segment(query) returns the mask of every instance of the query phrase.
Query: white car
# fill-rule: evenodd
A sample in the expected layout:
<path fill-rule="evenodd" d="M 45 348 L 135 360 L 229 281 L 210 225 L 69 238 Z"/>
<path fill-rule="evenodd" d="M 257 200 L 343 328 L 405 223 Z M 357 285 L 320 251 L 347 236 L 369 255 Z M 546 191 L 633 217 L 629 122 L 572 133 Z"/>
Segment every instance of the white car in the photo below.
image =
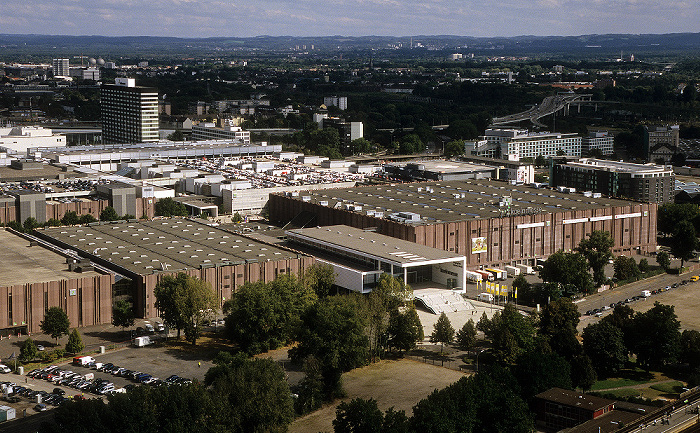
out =
<path fill-rule="evenodd" d="M 3 373 L 11 373 L 12 370 L 7 366 L 3 364 L 0 364 L 0 372 Z"/>

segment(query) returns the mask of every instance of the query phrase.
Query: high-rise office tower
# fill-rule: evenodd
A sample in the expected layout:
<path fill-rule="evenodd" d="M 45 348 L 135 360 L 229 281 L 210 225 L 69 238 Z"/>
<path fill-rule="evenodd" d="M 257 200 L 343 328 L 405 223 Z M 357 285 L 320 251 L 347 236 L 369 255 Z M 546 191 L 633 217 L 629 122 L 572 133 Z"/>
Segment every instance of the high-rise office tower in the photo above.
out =
<path fill-rule="evenodd" d="M 158 101 L 158 89 L 136 86 L 134 79 L 122 78 L 116 78 L 113 85 L 109 84 L 101 86 L 101 100 L 102 132 L 103 142 L 108 144 L 154 142 L 159 140 Z"/>
<path fill-rule="evenodd" d="M 56 76 L 68 77 L 70 74 L 70 68 L 69 59 L 65 58 L 60 59 L 53 59 L 52 62 L 53 71 L 53 75 Z"/>

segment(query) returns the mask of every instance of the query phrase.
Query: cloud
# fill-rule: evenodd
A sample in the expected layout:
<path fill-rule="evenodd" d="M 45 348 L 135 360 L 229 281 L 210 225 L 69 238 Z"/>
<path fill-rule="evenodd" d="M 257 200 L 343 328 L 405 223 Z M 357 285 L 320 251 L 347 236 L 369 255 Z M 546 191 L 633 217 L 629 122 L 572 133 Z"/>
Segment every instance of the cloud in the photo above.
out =
<path fill-rule="evenodd" d="M 146 1 L 126 0 L 65 0 L 61 3 L 44 0 L 25 0 L 4 5 L 0 22 L 3 33 L 34 33 L 174 36 L 192 37 L 278 35 L 304 36 L 329 35 L 388 35 L 451 34 L 468 36 L 573 35 L 595 33 L 661 33 L 696 31 L 695 17 L 700 16 L 700 5 L 686 0 L 670 0 L 666 3 L 649 0 L 504 0 L 498 3 L 468 0 L 237 0 L 230 2 L 219 0 L 152 0 Z"/>

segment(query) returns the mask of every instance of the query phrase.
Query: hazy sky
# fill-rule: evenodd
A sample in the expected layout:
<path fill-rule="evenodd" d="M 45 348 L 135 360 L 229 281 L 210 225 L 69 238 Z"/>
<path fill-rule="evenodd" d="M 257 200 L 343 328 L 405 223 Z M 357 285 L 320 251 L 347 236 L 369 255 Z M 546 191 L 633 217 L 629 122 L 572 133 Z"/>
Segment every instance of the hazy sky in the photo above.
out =
<path fill-rule="evenodd" d="M 145 1 L 129 0 L 32 0 L 8 1 L 3 4 L 0 14 L 0 33 L 121 36 L 132 35 L 198 37 L 225 36 L 289 35 L 293 36 L 362 35 L 442 35 L 485 36 L 550 35 L 576 35 L 596 33 L 668 33 L 700 31 L 700 3 L 696 0 L 554 0 L 502 0 L 497 2 L 468 0 L 152 0 Z"/>

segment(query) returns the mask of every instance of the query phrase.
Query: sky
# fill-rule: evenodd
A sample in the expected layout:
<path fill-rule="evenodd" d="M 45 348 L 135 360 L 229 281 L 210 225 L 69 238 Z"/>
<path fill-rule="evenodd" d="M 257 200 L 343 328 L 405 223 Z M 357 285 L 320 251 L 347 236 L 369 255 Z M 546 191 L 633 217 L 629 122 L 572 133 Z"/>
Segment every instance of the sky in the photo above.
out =
<path fill-rule="evenodd" d="M 671 33 L 700 31 L 700 3 L 696 0 L 553 0 L 502 0 L 498 2 L 479 0 L 154 0 L 32 0 L 8 1 L 3 4 L 0 16 L 0 33 L 21 34 L 205 37 L 249 37 L 263 35 L 282 36 L 367 36 L 455 35 L 483 37 L 533 35 L 571 35 L 621 33 Z"/>

